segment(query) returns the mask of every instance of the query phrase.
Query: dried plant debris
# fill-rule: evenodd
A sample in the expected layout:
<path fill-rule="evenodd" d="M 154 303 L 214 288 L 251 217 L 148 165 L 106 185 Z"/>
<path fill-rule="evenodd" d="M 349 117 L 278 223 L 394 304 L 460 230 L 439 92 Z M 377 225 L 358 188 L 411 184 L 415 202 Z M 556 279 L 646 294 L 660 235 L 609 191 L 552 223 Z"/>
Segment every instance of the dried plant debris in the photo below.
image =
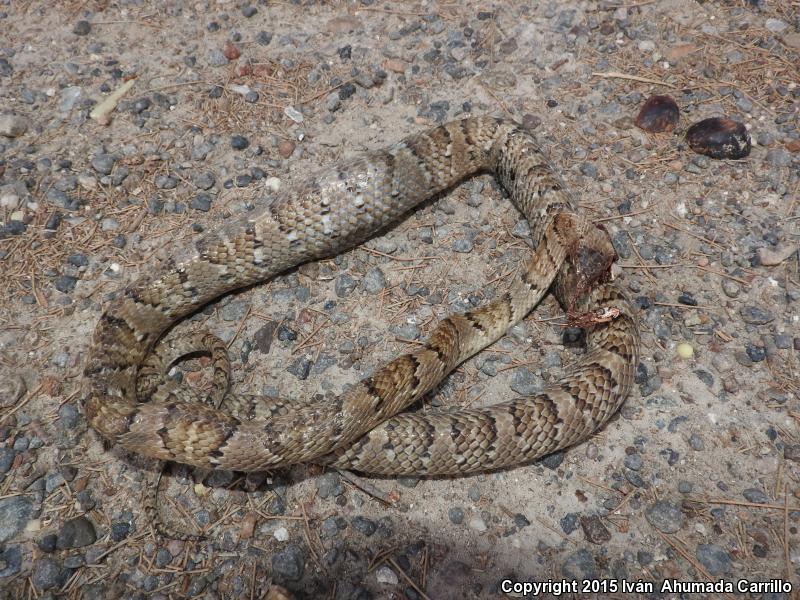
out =
<path fill-rule="evenodd" d="M 686 141 L 695 152 L 717 159 L 740 159 L 749 155 L 751 148 L 751 138 L 744 124 L 726 117 L 712 117 L 694 124 L 686 131 Z"/>
<path fill-rule="evenodd" d="M 635 120 L 635 125 L 646 132 L 655 133 L 672 132 L 678 123 L 680 115 L 678 105 L 672 97 L 665 95 L 657 95 L 649 97 L 640 110 Z"/>

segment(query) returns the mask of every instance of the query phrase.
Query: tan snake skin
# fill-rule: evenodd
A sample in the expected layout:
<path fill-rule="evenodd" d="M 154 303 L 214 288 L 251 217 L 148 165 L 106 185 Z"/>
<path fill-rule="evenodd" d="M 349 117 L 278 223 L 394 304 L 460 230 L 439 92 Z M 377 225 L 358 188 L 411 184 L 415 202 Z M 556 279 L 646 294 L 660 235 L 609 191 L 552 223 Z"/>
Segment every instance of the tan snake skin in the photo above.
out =
<path fill-rule="evenodd" d="M 513 122 L 483 117 L 451 122 L 322 172 L 281 197 L 257 216 L 199 240 L 195 256 L 181 263 L 172 262 L 119 293 L 99 321 L 85 372 L 92 386 L 84 404 L 91 427 L 124 448 L 147 456 L 213 469 L 257 471 L 304 462 L 319 462 L 370 473 L 427 475 L 468 473 L 523 463 L 586 439 L 616 411 L 631 389 L 639 351 L 639 337 L 631 305 L 613 285 L 604 282 L 615 255 L 607 234 L 575 211 L 574 203 L 529 134 Z M 425 200 L 480 171 L 492 172 L 530 223 L 537 248 L 508 291 L 486 306 L 442 320 L 424 345 L 390 362 L 331 402 L 279 400 L 226 393 L 229 370 L 223 343 L 201 332 L 185 343 L 157 341 L 178 320 L 226 292 L 270 278 L 302 262 L 331 256 L 360 243 Z M 620 316 L 591 326 L 587 335 L 587 352 L 563 378 L 537 395 L 480 409 L 398 414 L 436 386 L 457 365 L 501 336 L 534 307 L 555 280 L 553 289 L 562 305 L 574 311 L 613 307 Z M 207 348 L 214 356 L 216 391 L 207 399 L 186 386 L 162 385 L 164 370 L 187 349 Z M 225 396 L 224 410 L 214 407 Z"/>

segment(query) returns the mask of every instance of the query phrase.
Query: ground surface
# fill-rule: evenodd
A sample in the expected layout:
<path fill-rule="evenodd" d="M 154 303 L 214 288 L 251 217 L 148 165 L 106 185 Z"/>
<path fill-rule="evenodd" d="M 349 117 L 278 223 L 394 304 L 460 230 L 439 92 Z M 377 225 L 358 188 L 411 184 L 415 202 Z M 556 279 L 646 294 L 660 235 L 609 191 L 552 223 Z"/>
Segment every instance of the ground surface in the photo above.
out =
<path fill-rule="evenodd" d="M 598 578 L 700 581 L 783 578 L 800 585 L 800 449 L 798 389 L 798 166 L 798 4 L 790 2 L 607 2 L 354 4 L 335 6 L 225 2 L 12 2 L 0 7 L 0 104 L 3 114 L 0 158 L 0 589 L 6 597 L 262 597 L 273 580 L 307 598 L 499 598 L 499 581 Z M 173 468 L 161 495 L 162 511 L 174 525 L 205 528 L 207 540 L 189 544 L 156 537 L 141 509 L 144 484 L 157 466 L 108 448 L 87 428 L 80 404 L 83 360 L 102 307 L 110 295 L 223 221 L 239 217 L 316 168 L 465 113 L 512 116 L 536 134 L 586 211 L 605 224 L 620 254 L 619 282 L 642 307 L 643 355 L 636 388 L 617 418 L 590 441 L 531 466 L 457 480 L 367 479 L 304 467 L 269 475 L 213 474 Z M 490 298 L 505 286 L 527 250 L 525 226 L 488 175 L 470 180 L 363 247 L 218 301 L 192 320 L 229 341 L 239 388 L 289 395 L 336 393 L 428 332 L 437 318 Z M 575 356 L 561 345 L 558 306 L 550 299 L 495 346 L 463 365 L 422 408 L 486 403 L 536 391 Z M 753 139 L 752 154 L 742 161 L 712 161 L 687 149 L 682 134 L 691 122 L 724 113 L 747 124 Z M 681 108 L 681 125 L 671 134 L 648 135 L 631 124 L 642 102 L 652 93 L 671 93 Z M 88 118 L 91 107 L 129 78 L 137 79 L 105 127 Z M 185 378 L 202 386 L 208 373 L 188 361 Z M 693 358 L 678 358 L 679 343 L 691 346 Z"/>

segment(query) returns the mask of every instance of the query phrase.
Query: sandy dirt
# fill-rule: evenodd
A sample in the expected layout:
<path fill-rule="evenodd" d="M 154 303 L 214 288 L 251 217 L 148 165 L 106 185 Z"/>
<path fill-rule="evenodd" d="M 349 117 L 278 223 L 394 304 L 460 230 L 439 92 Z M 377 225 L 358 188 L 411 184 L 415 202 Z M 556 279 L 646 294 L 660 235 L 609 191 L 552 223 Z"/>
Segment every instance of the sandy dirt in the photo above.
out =
<path fill-rule="evenodd" d="M 788 598 L 783 582 L 800 585 L 800 472 L 798 198 L 800 175 L 799 7 L 791 2 L 374 3 L 318 4 L 214 2 L 37 2 L 0 2 L 0 598 L 260 598 L 278 583 L 299 598 L 414 599 L 522 597 L 504 593 L 502 582 L 588 581 L 594 597 L 630 597 L 621 582 L 653 583 L 651 597 L 676 598 L 660 582 L 781 581 L 749 597 Z M 163 516 L 175 527 L 205 533 L 203 541 L 183 542 L 159 537 L 142 510 L 142 497 L 159 466 L 109 447 L 85 424 L 82 365 L 101 309 L 112 295 L 171 256 L 186 256 L 202 233 L 252 213 L 310 172 L 448 120 L 472 114 L 511 117 L 531 129 L 585 211 L 608 229 L 620 256 L 616 278 L 640 308 L 643 353 L 634 391 L 618 415 L 591 440 L 532 465 L 460 479 L 372 478 L 302 466 L 283 472 L 244 475 L 169 468 L 160 495 Z M 355 250 L 296 270 L 213 303 L 177 329 L 208 328 L 229 344 L 237 388 L 292 397 L 336 394 L 426 335 L 440 317 L 488 301 L 504 289 L 529 251 L 527 227 L 490 175 L 470 179 Z M 458 368 L 418 410 L 486 404 L 538 391 L 581 352 L 564 341 L 558 304 L 550 298 L 499 342 Z M 753 150 L 743 160 L 715 160 L 693 153 L 683 137 L 689 124 L 723 114 L 747 125 Z M 651 94 L 671 94 L 682 111 L 676 131 L 649 135 L 632 122 Z M 93 107 L 129 79 L 136 79 L 105 126 L 88 117 Z M 208 385 L 207 360 L 197 359 L 179 365 L 188 384 Z"/>

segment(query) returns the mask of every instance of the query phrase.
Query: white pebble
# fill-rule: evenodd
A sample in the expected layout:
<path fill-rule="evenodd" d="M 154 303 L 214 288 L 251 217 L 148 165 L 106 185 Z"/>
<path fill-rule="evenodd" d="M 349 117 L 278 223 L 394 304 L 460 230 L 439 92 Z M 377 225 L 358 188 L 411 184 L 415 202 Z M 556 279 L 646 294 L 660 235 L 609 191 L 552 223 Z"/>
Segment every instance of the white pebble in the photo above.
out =
<path fill-rule="evenodd" d="M 28 127 L 28 121 L 23 117 L 18 115 L 8 114 L 0 115 L 0 135 L 7 137 L 14 138 L 18 137 L 25 133 Z"/>
<path fill-rule="evenodd" d="M 478 517 L 474 517 L 468 521 L 468 527 L 479 532 L 484 532 L 488 529 L 486 525 L 482 518 Z"/>
<path fill-rule="evenodd" d="M 376 577 L 378 582 L 391 585 L 397 585 L 399 580 L 397 576 L 392 569 L 384 565 L 379 568 L 375 571 Z"/>
<path fill-rule="evenodd" d="M 676 350 L 678 356 L 684 359 L 690 359 L 694 354 L 694 350 L 692 346 L 686 342 L 682 342 L 677 345 Z"/>
<path fill-rule="evenodd" d="M 274 177 L 269 177 L 264 180 L 264 186 L 271 191 L 274 192 L 278 192 L 281 186 L 281 181 L 279 178 L 272 176 Z"/>
<path fill-rule="evenodd" d="M 250 87 L 246 85 L 233 84 L 229 84 L 228 87 L 233 92 L 240 94 L 244 96 L 251 91 Z"/>
<path fill-rule="evenodd" d="M 20 200 L 19 196 L 15 191 L 11 190 L 12 191 L 5 192 L 0 195 L 0 208 L 9 209 L 13 210 L 17 208 L 20 204 Z"/>
<path fill-rule="evenodd" d="M 97 182 L 95 178 L 89 175 L 82 174 L 78 176 L 78 182 L 81 187 L 88 190 L 93 190 L 97 188 Z"/>
<path fill-rule="evenodd" d="M 273 536 L 276 540 L 281 541 L 286 541 L 289 539 L 289 535 L 288 530 L 284 527 L 280 527 L 274 531 Z"/>
<path fill-rule="evenodd" d="M 303 115 L 297 110 L 291 106 L 287 106 L 284 110 L 284 114 L 288 117 L 293 121 L 297 123 L 302 123 L 304 119 Z"/>
<path fill-rule="evenodd" d="M 787 23 L 781 20 L 773 18 L 768 18 L 765 23 L 765 27 L 770 31 L 775 33 L 779 33 L 783 31 L 789 27 Z"/>

